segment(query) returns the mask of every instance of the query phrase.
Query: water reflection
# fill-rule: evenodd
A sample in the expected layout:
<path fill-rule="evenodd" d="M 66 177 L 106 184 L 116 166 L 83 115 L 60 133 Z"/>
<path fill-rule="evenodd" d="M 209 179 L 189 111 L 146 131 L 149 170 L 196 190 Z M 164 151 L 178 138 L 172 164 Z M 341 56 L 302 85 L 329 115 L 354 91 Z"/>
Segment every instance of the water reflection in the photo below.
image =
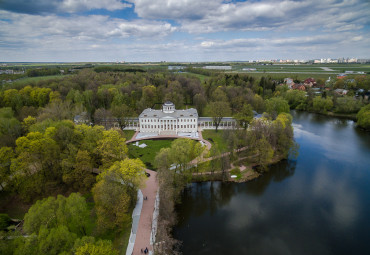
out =
<path fill-rule="evenodd" d="M 370 184 L 369 156 L 370 152 L 370 134 L 357 129 L 353 122 L 333 119 L 306 113 L 294 113 L 295 136 L 300 146 L 298 159 L 283 161 L 271 167 L 269 172 L 258 179 L 251 182 L 242 184 L 213 182 L 191 184 L 183 193 L 182 204 L 178 206 L 179 224 L 174 231 L 175 237 L 183 241 L 183 254 L 229 254 L 370 254 L 370 246 L 368 242 L 370 235 Z"/>
<path fill-rule="evenodd" d="M 276 182 L 280 182 L 289 177 L 294 175 L 295 170 L 296 166 L 296 161 L 292 160 L 284 160 L 282 161 L 269 167 L 269 171 L 264 174 L 263 178 L 259 178 L 250 182 L 248 185 L 245 185 L 246 192 L 249 194 L 257 196 L 263 194 L 266 189 L 272 181 Z"/>

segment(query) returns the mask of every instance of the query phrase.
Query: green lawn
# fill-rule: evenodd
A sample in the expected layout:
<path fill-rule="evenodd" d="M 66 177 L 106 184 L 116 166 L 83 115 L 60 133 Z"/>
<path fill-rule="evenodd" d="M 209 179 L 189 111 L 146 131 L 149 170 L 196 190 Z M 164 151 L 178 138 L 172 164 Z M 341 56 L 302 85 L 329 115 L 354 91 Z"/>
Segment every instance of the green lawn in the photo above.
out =
<path fill-rule="evenodd" d="M 130 140 L 135 133 L 137 131 L 133 130 L 123 130 L 123 134 L 126 140 Z"/>
<path fill-rule="evenodd" d="M 223 138 L 223 130 L 218 130 L 217 132 L 214 130 L 203 130 L 202 133 L 203 138 L 211 142 L 212 145 L 216 144 L 222 153 L 223 152 L 227 152 L 228 150 L 226 141 Z"/>
<path fill-rule="evenodd" d="M 154 160 L 156 155 L 160 150 L 161 148 L 165 148 L 170 147 L 173 140 L 174 139 L 171 139 L 167 140 L 144 140 L 139 142 L 140 145 L 144 143 L 148 146 L 144 148 L 143 148 L 133 145 L 136 143 L 132 143 L 128 145 L 129 153 L 129 157 L 132 158 L 140 158 L 145 164 L 149 169 L 155 169 L 154 164 Z"/>
<path fill-rule="evenodd" d="M 242 176 L 240 169 L 237 167 L 235 168 L 230 171 L 230 175 L 235 175 L 238 176 L 234 179 L 239 180 L 240 180 Z"/>

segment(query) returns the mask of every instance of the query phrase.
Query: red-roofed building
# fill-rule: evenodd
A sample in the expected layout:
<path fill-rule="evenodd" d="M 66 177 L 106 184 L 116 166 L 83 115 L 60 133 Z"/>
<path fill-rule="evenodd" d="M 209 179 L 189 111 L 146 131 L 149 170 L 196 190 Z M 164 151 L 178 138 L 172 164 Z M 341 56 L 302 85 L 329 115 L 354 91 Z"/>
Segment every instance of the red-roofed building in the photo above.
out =
<path fill-rule="evenodd" d="M 311 87 L 310 88 L 314 86 L 314 88 L 317 84 L 314 78 L 309 78 L 304 81 L 304 85 L 307 87 Z"/>

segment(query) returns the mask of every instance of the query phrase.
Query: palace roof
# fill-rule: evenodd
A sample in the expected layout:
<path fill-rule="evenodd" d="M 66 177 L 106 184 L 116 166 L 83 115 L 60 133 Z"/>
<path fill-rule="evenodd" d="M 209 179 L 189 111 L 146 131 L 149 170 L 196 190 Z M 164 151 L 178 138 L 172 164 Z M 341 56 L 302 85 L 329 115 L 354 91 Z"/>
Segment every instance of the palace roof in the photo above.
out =
<path fill-rule="evenodd" d="M 198 114 L 196 109 L 192 108 L 184 110 L 174 110 L 174 112 L 168 113 L 166 113 L 161 110 L 155 110 L 150 108 L 146 108 L 139 116 L 139 118 L 185 118 L 189 118 L 194 117 L 198 118 Z"/>

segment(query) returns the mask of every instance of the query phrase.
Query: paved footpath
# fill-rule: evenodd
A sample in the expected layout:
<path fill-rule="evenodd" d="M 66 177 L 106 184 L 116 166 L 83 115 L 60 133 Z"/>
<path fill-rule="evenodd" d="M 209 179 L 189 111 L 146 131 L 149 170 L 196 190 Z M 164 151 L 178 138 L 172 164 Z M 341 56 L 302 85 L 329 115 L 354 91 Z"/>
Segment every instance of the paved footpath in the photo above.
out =
<path fill-rule="evenodd" d="M 146 180 L 146 184 L 145 188 L 141 189 L 144 198 L 147 197 L 147 200 L 143 200 L 143 204 L 136 234 L 135 244 L 134 245 L 133 252 L 132 254 L 136 255 L 143 254 L 145 253 L 141 253 L 141 249 L 148 248 L 149 251 L 153 251 L 153 247 L 150 244 L 150 240 L 152 227 L 152 223 L 155 201 L 158 189 L 158 183 L 156 178 L 157 172 L 147 169 L 146 170 L 151 176 Z"/>

